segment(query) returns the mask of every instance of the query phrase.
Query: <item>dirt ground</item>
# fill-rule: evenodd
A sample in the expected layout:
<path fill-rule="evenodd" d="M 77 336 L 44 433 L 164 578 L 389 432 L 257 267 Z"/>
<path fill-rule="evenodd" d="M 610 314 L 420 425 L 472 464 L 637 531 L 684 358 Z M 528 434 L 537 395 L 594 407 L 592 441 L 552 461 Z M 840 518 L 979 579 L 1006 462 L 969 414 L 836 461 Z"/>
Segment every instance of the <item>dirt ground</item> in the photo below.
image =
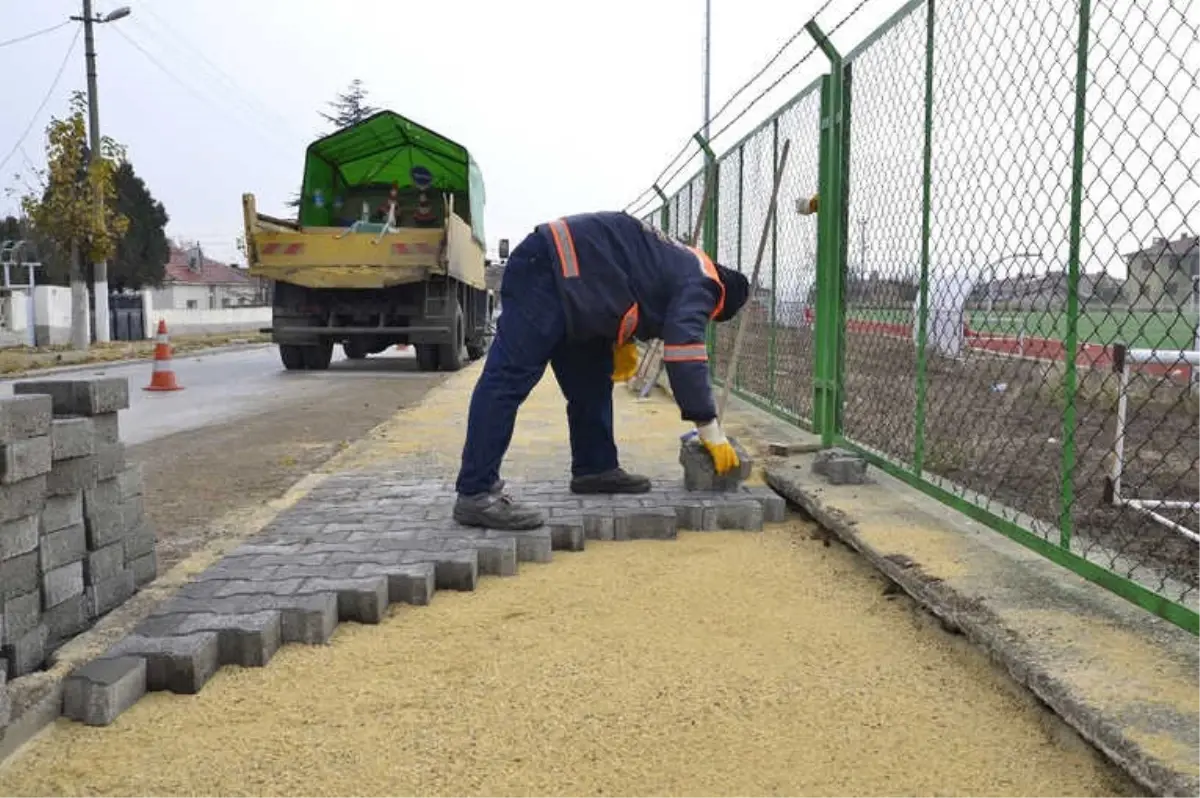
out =
<path fill-rule="evenodd" d="M 416 403 L 446 375 L 435 373 L 412 379 L 372 378 L 360 375 L 317 383 L 271 412 L 245 417 L 225 424 L 174 434 L 129 448 L 127 459 L 143 466 L 147 497 L 146 512 L 157 533 L 160 574 L 237 523 L 239 511 L 257 506 L 284 493 L 286 489 L 400 409 Z"/>
<path fill-rule="evenodd" d="M 380 626 L 341 625 L 329 646 L 287 646 L 263 669 L 223 668 L 198 696 L 150 694 L 105 729 L 60 720 L 0 770 L 0 795 L 1092 795 L 1136 794 L 1130 785 L 1048 712 L 1019 691 L 964 639 L 945 633 L 852 552 L 814 540 L 807 523 L 795 522 L 760 533 L 684 533 L 679 540 L 592 544 L 581 554 L 558 554 L 550 565 L 523 565 L 518 579 L 485 579 L 474 593 L 438 593 L 430 607 L 397 606 Z"/>
<path fill-rule="evenodd" d="M 1058 541 L 1063 428 L 1062 364 L 1041 363 L 969 350 L 962 362 L 929 357 L 925 444 L 927 470 L 979 494 L 984 505 L 990 499 L 1043 522 L 1051 539 Z M 1123 574 L 1141 563 L 1178 581 L 1172 588 L 1146 570 L 1137 571 L 1137 580 L 1173 599 L 1194 600 L 1200 565 L 1200 546 L 1127 508 L 1114 508 L 1103 501 L 1115 425 L 1117 377 L 1109 372 L 1081 369 L 1075 438 L 1077 455 L 1072 508 L 1075 530 L 1072 550 Z M 1159 382 L 1135 384 L 1129 401 L 1123 495 L 1195 501 L 1200 477 L 1200 434 L 1196 401 L 1183 386 Z M 898 462 L 912 463 L 914 440 L 916 352 L 910 341 L 878 335 L 851 333 L 846 336 L 844 429 L 847 437 L 893 456 Z M 776 375 L 773 382 L 777 404 L 801 416 L 811 417 L 813 347 L 810 329 L 787 329 L 776 332 Z M 769 397 L 768 329 L 753 324 L 744 343 L 740 382 L 747 390 Z M 731 333 L 719 339 L 718 364 L 731 353 Z M 1196 516 L 1168 511 L 1164 513 L 1187 527 Z"/>

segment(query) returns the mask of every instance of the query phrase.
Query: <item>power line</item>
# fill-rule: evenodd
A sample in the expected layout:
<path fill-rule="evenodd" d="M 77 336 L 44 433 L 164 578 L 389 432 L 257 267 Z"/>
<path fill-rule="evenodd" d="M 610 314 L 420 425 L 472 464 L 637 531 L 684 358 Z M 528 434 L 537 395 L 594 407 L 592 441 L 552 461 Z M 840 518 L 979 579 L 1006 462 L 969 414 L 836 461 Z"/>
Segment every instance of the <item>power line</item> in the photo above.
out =
<path fill-rule="evenodd" d="M 243 97 L 245 109 L 252 113 L 269 116 L 288 127 L 293 127 L 292 123 L 252 93 L 245 90 L 243 86 L 209 58 L 202 48 L 197 46 L 186 36 L 153 10 L 148 2 L 138 5 L 139 13 L 144 12 L 146 16 L 153 20 L 167 32 L 169 37 L 172 37 L 197 56 L 227 88 Z"/>
<path fill-rule="evenodd" d="M 69 19 L 54 26 L 29 33 L 22 36 L 7 40 L 0 41 L 0 47 L 8 46 L 32 39 L 45 34 L 53 32 L 66 26 L 72 24 L 72 20 Z"/>
<path fill-rule="evenodd" d="M 0 170 L 2 170 L 19 150 L 56 89 L 77 44 L 81 31 L 78 27 L 48 90 L 25 128 L 12 148 L 0 163 Z"/>
<path fill-rule="evenodd" d="M 136 49 L 160 71 L 198 100 L 211 106 L 217 107 L 213 101 L 169 69 L 143 46 L 124 31 L 118 27 L 114 27 L 114 31 Z M 273 143 L 282 143 L 283 138 L 274 138 L 269 129 L 262 126 L 254 117 L 249 117 L 256 122 L 250 127 L 257 127 L 259 133 L 265 134 L 267 139 L 272 139 Z"/>

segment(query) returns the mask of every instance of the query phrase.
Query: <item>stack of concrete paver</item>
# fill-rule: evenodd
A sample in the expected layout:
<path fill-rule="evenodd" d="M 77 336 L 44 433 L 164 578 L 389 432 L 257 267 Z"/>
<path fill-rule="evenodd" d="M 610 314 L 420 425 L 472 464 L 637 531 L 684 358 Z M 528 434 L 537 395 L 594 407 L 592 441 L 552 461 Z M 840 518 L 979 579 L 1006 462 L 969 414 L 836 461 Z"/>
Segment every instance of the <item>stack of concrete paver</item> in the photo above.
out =
<path fill-rule="evenodd" d="M 29 381 L 15 385 L 13 398 L 0 399 L 0 637 L 0 670 L 11 679 L 39 669 L 50 651 L 132 596 L 137 587 L 154 579 L 157 571 L 153 533 L 144 520 L 141 471 L 127 466 L 119 435 L 118 412 L 128 406 L 128 383 L 123 378 Z"/>

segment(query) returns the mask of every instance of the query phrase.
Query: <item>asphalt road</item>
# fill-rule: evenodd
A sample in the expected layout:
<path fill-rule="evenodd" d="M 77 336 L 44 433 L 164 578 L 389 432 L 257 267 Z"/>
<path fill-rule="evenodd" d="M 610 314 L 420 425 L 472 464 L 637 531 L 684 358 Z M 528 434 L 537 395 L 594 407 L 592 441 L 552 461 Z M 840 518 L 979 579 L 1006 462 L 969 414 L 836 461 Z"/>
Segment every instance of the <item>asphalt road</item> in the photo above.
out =
<path fill-rule="evenodd" d="M 275 346 L 207 354 L 200 353 L 174 358 L 173 365 L 178 382 L 185 390 L 165 393 L 143 391 L 150 378 L 152 366 L 147 362 L 118 365 L 99 364 L 95 367 L 61 374 L 64 379 L 103 375 L 128 378 L 130 387 L 130 407 L 120 413 L 121 438 L 127 445 L 133 446 L 177 433 L 231 422 L 282 407 L 297 399 L 325 392 L 335 384 L 348 389 L 359 380 L 427 380 L 428 376 L 416 371 L 412 350 L 403 353 L 395 350 L 360 361 L 347 361 L 337 349 L 334 362 L 327 372 L 284 372 Z M 0 396 L 12 395 L 12 384 L 26 378 L 0 381 Z"/>

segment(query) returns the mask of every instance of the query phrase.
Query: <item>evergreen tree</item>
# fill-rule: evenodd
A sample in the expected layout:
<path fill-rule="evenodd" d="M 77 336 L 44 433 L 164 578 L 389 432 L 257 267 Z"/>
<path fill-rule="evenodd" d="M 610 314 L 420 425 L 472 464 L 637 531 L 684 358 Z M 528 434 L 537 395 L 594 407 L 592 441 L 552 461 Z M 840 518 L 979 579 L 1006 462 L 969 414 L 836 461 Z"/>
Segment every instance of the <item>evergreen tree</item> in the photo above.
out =
<path fill-rule="evenodd" d="M 356 78 L 349 85 L 347 91 L 338 95 L 336 99 L 328 104 L 334 113 L 319 112 L 321 116 L 338 130 L 362 121 L 379 110 L 366 102 L 366 91 L 363 87 L 361 80 Z"/>
<path fill-rule="evenodd" d="M 326 103 L 334 113 L 318 112 L 322 118 L 333 125 L 333 132 L 362 121 L 380 110 L 366 102 L 367 92 L 360 79 L 353 79 L 345 92 L 339 94 L 334 100 Z M 300 208 L 300 193 L 298 192 L 285 204 L 292 208 Z"/>
<path fill-rule="evenodd" d="M 129 228 L 117 243 L 115 256 L 109 264 L 109 284 L 115 290 L 138 289 L 146 285 L 160 285 L 165 273 L 165 266 L 170 254 L 165 229 L 169 217 L 162 203 L 154 199 L 141 178 L 137 176 L 129 162 L 124 160 L 115 173 L 117 196 L 117 211 L 129 220 Z"/>

